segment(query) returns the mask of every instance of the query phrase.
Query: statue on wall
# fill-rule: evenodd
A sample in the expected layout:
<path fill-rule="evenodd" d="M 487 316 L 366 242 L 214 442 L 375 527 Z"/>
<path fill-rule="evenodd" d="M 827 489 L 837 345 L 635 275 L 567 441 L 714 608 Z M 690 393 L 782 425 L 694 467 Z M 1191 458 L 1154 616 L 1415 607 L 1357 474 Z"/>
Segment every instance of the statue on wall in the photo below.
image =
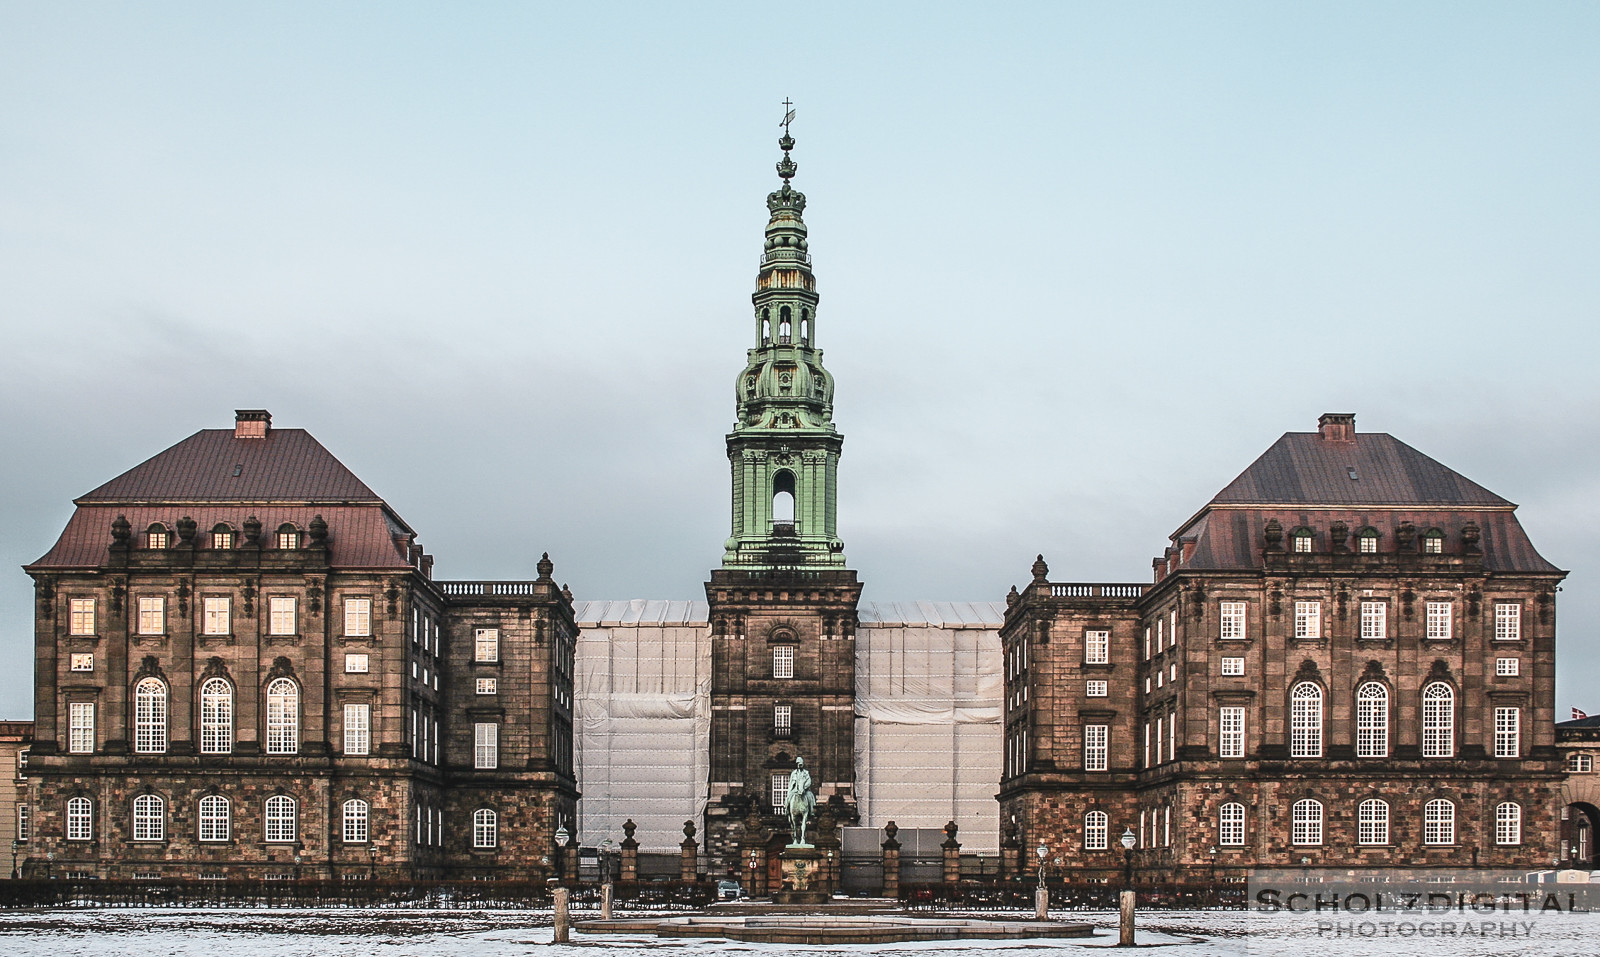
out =
<path fill-rule="evenodd" d="M 811 789 L 812 779 L 805 767 L 803 758 L 796 757 L 796 767 L 789 777 L 786 804 L 791 830 L 791 847 L 810 847 L 805 838 L 805 830 L 810 817 L 814 812 L 816 804 L 815 796 Z"/>

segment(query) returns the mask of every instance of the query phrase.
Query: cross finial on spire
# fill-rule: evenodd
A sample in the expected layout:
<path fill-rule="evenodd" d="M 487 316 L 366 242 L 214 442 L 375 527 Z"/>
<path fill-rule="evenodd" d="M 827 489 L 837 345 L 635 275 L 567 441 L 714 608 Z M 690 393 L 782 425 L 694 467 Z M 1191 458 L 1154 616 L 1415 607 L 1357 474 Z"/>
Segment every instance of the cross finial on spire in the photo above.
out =
<path fill-rule="evenodd" d="M 782 104 L 785 106 L 785 113 L 780 125 L 782 126 L 786 136 L 789 132 L 789 127 L 795 117 L 795 111 L 790 98 L 786 97 Z"/>

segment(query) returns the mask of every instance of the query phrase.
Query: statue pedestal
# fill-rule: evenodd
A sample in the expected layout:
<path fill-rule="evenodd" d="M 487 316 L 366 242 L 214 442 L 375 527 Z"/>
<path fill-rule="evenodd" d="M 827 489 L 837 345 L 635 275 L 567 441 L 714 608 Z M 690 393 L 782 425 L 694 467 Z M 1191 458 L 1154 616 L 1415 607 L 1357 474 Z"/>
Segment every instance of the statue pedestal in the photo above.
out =
<path fill-rule="evenodd" d="M 832 895 L 832 889 L 822 868 L 822 853 L 815 847 L 790 845 L 779 854 L 782 877 L 782 886 L 772 892 L 772 901 L 779 904 L 819 904 L 828 902 Z"/>

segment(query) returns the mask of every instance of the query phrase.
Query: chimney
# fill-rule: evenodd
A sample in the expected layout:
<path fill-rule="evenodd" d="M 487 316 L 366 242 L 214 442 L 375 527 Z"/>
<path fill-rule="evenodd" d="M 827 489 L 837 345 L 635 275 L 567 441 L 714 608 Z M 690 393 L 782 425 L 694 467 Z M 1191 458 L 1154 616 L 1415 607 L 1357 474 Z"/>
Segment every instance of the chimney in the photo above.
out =
<path fill-rule="evenodd" d="M 236 410 L 236 420 L 234 434 L 235 439 L 263 439 L 267 437 L 271 427 L 271 414 L 266 410 Z"/>
<path fill-rule="evenodd" d="M 1351 413 L 1324 413 L 1318 420 L 1318 431 L 1322 440 L 1332 442 L 1353 442 L 1356 436 L 1354 423 L 1355 415 Z"/>

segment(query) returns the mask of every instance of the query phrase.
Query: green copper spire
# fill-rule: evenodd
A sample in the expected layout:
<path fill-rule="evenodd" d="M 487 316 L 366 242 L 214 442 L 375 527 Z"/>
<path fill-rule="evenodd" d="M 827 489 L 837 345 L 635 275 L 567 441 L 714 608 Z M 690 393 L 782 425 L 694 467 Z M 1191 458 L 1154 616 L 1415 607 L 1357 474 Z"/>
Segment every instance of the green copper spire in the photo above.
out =
<path fill-rule="evenodd" d="M 769 216 L 753 300 L 756 341 L 736 386 L 738 421 L 726 440 L 733 475 L 732 534 L 725 545 L 724 568 L 843 567 L 843 545 L 836 536 L 837 466 L 843 439 L 831 422 L 834 382 L 822 365 L 822 350 L 815 348 L 818 300 L 803 219 L 806 197 L 789 183 L 798 169 L 789 152 L 796 146 L 788 128 L 794 114 L 788 110 L 778 144 L 784 153 L 776 168 L 783 185 L 767 197 Z"/>

